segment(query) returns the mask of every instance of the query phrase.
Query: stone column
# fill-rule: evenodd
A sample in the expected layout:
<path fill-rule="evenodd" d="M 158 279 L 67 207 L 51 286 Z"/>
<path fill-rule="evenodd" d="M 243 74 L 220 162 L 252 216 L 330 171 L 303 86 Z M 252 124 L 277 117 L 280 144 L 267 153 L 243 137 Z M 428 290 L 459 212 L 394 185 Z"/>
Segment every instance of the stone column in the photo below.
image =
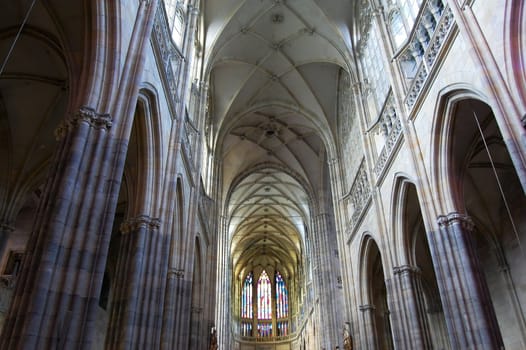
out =
<path fill-rule="evenodd" d="M 108 331 L 106 338 L 106 347 L 111 348 L 129 349 L 134 348 L 150 348 L 158 344 L 160 334 L 156 322 L 162 311 L 160 307 L 159 293 L 161 280 L 159 276 L 159 269 L 162 263 L 160 251 L 164 242 L 159 232 L 160 223 L 158 219 L 142 215 L 135 218 L 129 219 L 120 226 L 122 234 L 113 291 L 110 317 Z"/>
<path fill-rule="evenodd" d="M 366 304 L 367 305 L 360 305 L 359 309 L 362 313 L 362 321 L 364 328 L 365 333 L 362 339 L 362 345 L 365 350 L 375 350 L 378 348 L 377 343 L 377 338 L 375 322 L 375 309 L 374 305 Z"/>
<path fill-rule="evenodd" d="M 103 158 L 108 139 L 108 130 L 113 125 L 110 115 L 98 113 L 89 107 L 83 107 L 66 118 L 57 133 L 59 143 L 51 165 L 51 176 L 46 183 L 31 235 L 26 248 L 26 255 L 0 341 L 0 349 L 21 348 L 79 347 L 90 342 L 83 334 L 90 334 L 90 329 L 84 329 L 88 326 L 89 310 L 96 310 L 89 305 L 96 305 L 104 271 L 97 264 L 98 259 L 106 259 L 102 250 L 108 246 L 110 234 L 104 230 L 103 220 L 104 208 L 108 194 L 108 186 L 100 182 L 107 179 L 107 173 L 95 176 L 102 171 L 99 159 Z"/>
<path fill-rule="evenodd" d="M 177 337 L 178 318 L 177 311 L 179 303 L 178 302 L 181 291 L 182 280 L 184 279 L 184 269 L 176 268 L 170 268 L 167 273 L 166 291 L 164 295 L 165 299 L 162 322 L 161 345 L 161 349 L 173 349 L 177 348 Z"/>
<path fill-rule="evenodd" d="M 194 349 L 201 349 L 204 347 L 200 345 L 203 343 L 203 339 L 206 339 L 206 336 L 202 330 L 201 324 L 203 308 L 194 306 L 192 306 L 191 311 L 191 320 L 189 342 L 189 348 Z"/>
<path fill-rule="evenodd" d="M 14 227 L 12 227 L 9 223 L 3 222 L 1 223 L 0 224 L 0 259 L 4 256 L 5 250 L 5 248 L 9 239 L 10 234 L 14 231 Z"/>
<path fill-rule="evenodd" d="M 314 220 L 314 229 L 312 236 L 314 241 L 313 258 L 316 268 L 313 267 L 315 291 L 319 299 L 320 307 L 320 327 L 324 327 L 320 331 L 320 346 L 329 349 L 334 347 L 339 344 L 339 331 L 341 322 L 337 319 L 341 316 L 337 303 L 337 292 L 335 287 L 336 283 L 334 275 L 335 273 L 330 260 L 331 256 L 331 249 L 329 249 L 329 231 L 331 228 L 327 214 L 322 213 L 317 215 Z"/>
<path fill-rule="evenodd" d="M 421 280 L 420 269 L 416 267 L 408 265 L 403 265 L 394 268 L 394 277 L 390 284 L 393 286 L 393 309 L 391 313 L 393 320 L 393 331 L 395 346 L 399 349 L 432 349 L 431 339 L 426 319 Z"/>
<path fill-rule="evenodd" d="M 501 349 L 503 343 L 490 297 L 488 288 L 475 250 L 473 236 L 473 223 L 470 218 L 462 214 L 454 212 L 447 215 L 438 216 L 439 231 L 427 235 L 431 251 L 451 345 L 452 349 Z"/>
<path fill-rule="evenodd" d="M 46 182 L 27 246 L 23 265 L 0 340 L 0 349 L 92 349 L 99 295 L 102 283 L 114 216 L 133 118 L 141 73 L 153 23 L 156 0 L 139 2 L 134 28 L 128 42 L 122 43 L 116 31 L 121 19 L 116 13 L 106 13 L 106 9 L 114 9 L 113 5 L 107 7 L 106 1 L 89 1 L 90 8 L 88 17 L 77 19 L 87 23 L 84 50 L 91 58 L 86 58 L 86 69 L 78 76 L 72 77 L 83 82 L 70 81 L 77 95 L 70 96 L 71 107 L 56 135 L 58 143 L 48 171 L 50 175 Z M 127 61 L 121 71 L 116 71 L 116 51 L 127 51 Z"/>

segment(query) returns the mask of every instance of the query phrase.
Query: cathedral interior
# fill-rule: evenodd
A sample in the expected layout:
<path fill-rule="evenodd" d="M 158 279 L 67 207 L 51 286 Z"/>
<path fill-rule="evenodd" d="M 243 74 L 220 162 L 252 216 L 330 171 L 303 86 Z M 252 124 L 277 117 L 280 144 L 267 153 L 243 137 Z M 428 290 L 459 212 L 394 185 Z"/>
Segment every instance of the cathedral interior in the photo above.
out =
<path fill-rule="evenodd" d="M 478 349 L 526 349 L 526 3 L 522 0 L 167 0 L 3 0 L 0 9 L 0 349 L 158 349 L 191 350 Z"/>

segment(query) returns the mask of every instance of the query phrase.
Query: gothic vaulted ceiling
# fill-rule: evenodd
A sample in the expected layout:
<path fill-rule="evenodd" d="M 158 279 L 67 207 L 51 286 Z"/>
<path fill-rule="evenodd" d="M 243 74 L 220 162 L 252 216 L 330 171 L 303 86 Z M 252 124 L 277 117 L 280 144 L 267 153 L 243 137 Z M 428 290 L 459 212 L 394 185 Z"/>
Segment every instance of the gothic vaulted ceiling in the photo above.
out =
<path fill-rule="evenodd" d="M 333 137 L 337 123 L 337 86 L 342 71 L 348 71 L 350 36 L 351 1 L 277 0 L 216 0 L 205 2 L 205 62 L 210 82 L 211 137 L 209 146 L 222 166 L 222 194 L 232 240 L 231 250 L 234 261 L 235 274 L 245 274 L 248 268 L 278 268 L 285 274 L 292 274 L 305 250 L 303 244 L 313 208 L 328 188 L 327 157 L 334 152 Z"/>

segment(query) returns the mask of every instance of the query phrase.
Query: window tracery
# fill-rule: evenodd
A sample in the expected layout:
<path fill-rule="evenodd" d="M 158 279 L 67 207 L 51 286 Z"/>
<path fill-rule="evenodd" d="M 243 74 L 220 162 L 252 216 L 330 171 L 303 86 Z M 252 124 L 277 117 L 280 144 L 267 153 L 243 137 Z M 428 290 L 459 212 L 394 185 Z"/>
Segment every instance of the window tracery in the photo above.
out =
<path fill-rule="evenodd" d="M 289 333 L 289 319 L 290 315 L 289 302 L 289 292 L 284 278 L 278 270 L 271 277 L 264 269 L 260 274 L 258 279 L 255 281 L 253 272 L 249 272 L 243 282 L 241 293 L 241 323 L 240 332 L 242 336 L 248 337 L 252 336 L 262 338 L 260 337 L 287 336 Z"/>
<path fill-rule="evenodd" d="M 187 14 L 186 16 L 187 0 L 164 0 L 165 8 L 168 20 L 169 27 L 171 31 L 172 38 L 177 47 L 181 48 L 184 36 Z"/>

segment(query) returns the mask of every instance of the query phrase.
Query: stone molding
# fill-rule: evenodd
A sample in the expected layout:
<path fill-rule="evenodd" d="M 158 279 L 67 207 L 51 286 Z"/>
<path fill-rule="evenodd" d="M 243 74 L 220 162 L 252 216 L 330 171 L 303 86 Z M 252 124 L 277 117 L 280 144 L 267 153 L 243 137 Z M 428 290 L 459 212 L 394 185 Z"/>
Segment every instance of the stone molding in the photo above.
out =
<path fill-rule="evenodd" d="M 437 221 L 440 228 L 448 228 L 453 225 L 458 224 L 469 231 L 473 231 L 474 224 L 471 218 L 467 215 L 456 212 L 453 212 L 446 215 L 442 215 L 438 216 Z"/>
<path fill-rule="evenodd" d="M 191 311 L 193 313 L 200 314 L 203 310 L 203 308 L 202 307 L 198 307 L 192 306 Z"/>
<path fill-rule="evenodd" d="M 149 227 L 153 229 L 159 229 L 161 221 L 157 218 L 153 218 L 149 216 L 145 215 L 139 215 L 139 216 L 125 220 L 120 226 L 120 230 L 122 234 L 127 234 L 131 232 L 135 231 L 141 228 L 147 228 Z"/>
<path fill-rule="evenodd" d="M 55 136 L 57 141 L 63 139 L 67 132 L 72 128 L 77 126 L 82 122 L 87 123 L 91 127 L 95 129 L 99 130 L 103 129 L 108 130 L 111 128 L 113 123 L 110 115 L 106 113 L 100 113 L 96 112 L 92 107 L 82 106 L 75 112 L 71 114 L 61 122 L 55 131 Z"/>
<path fill-rule="evenodd" d="M 394 267 L 393 270 L 394 275 L 409 274 L 415 274 L 419 275 L 421 273 L 421 269 L 420 268 L 416 266 L 406 265 L 399 265 L 401 266 Z"/>
<path fill-rule="evenodd" d="M 447 6 L 443 7 L 442 3 L 436 4 L 431 1 L 427 1 L 424 6 L 421 14 L 415 23 L 414 36 L 410 38 L 410 42 L 406 47 L 399 55 L 401 61 L 409 61 L 416 60 L 418 65 L 405 100 L 406 107 L 410 110 L 414 107 L 422 91 L 426 85 L 427 79 L 435 68 L 434 65 L 438 56 L 442 50 L 455 21 L 452 10 Z M 430 21 L 431 17 L 435 20 Z"/>
<path fill-rule="evenodd" d="M 184 277 L 184 269 L 178 269 L 172 268 L 168 270 L 168 278 L 174 278 L 174 277 L 178 279 L 183 279 Z"/>
<path fill-rule="evenodd" d="M 348 196 L 350 197 L 351 204 L 353 209 L 351 219 L 351 227 L 354 227 L 359 220 L 365 210 L 368 202 L 371 197 L 371 189 L 369 181 L 364 158 L 361 163 Z"/>
<path fill-rule="evenodd" d="M 364 304 L 359 306 L 359 310 L 363 312 L 368 312 L 375 311 L 376 309 L 376 307 L 372 304 Z"/>
<path fill-rule="evenodd" d="M 10 233 L 14 231 L 15 229 L 15 228 L 7 223 L 0 223 L 0 233 Z"/>

